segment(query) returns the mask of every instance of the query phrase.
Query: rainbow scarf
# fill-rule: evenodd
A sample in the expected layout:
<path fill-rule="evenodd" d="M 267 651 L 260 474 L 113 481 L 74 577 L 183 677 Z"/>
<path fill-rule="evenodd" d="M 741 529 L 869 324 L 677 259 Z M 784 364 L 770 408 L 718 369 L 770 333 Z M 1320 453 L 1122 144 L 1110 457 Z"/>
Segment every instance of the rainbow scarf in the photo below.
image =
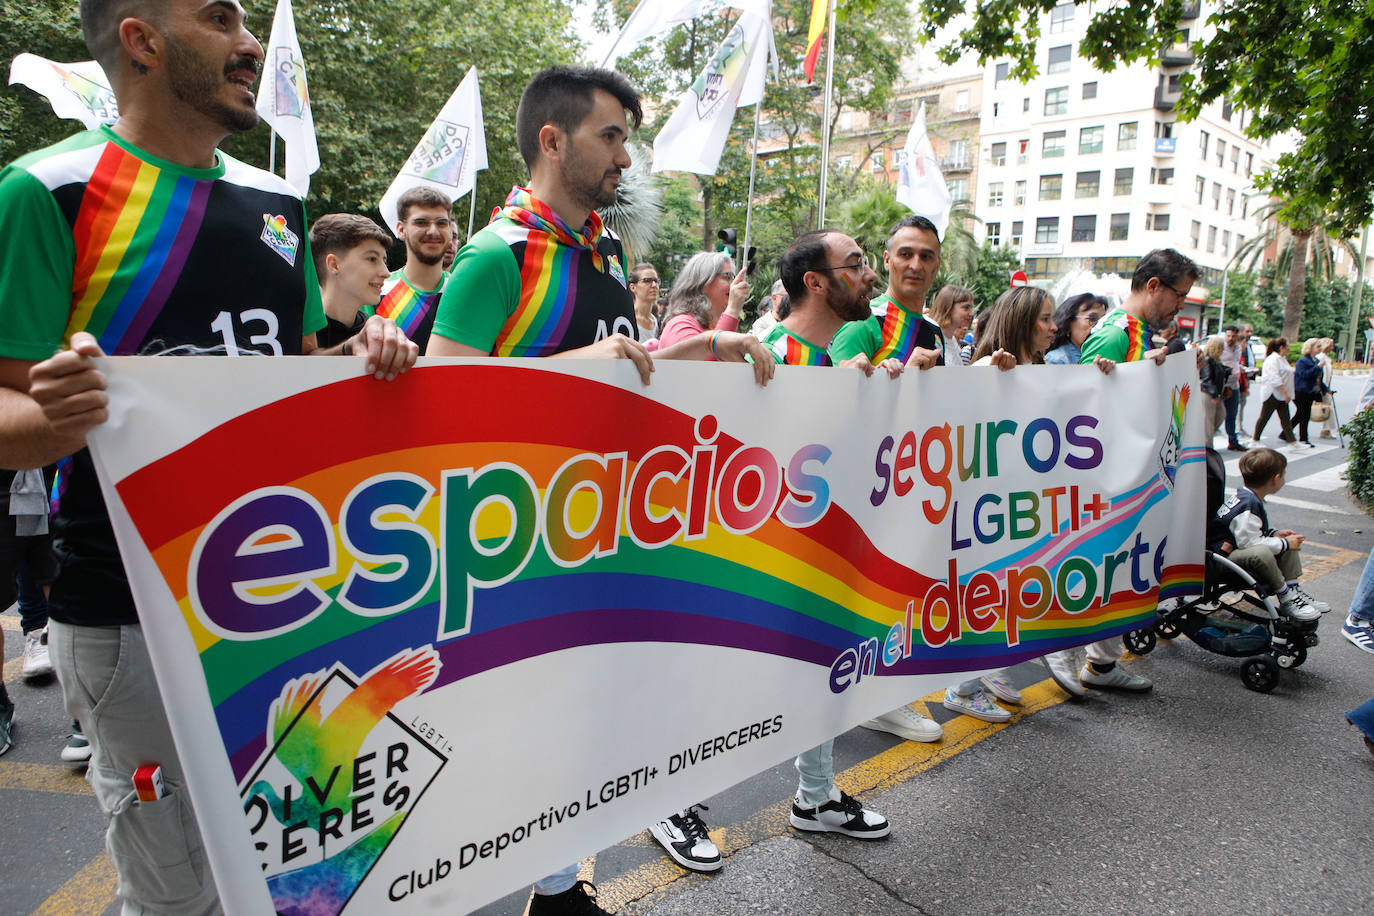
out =
<path fill-rule="evenodd" d="M 498 357 L 544 355 L 548 347 L 563 339 L 572 318 L 571 304 L 577 292 L 579 259 L 584 251 L 589 252 L 592 265 L 599 272 L 619 270 L 618 264 L 612 264 L 596 249 L 603 235 L 603 223 L 598 214 L 592 211 L 581 232 L 575 232 L 546 204 L 536 199 L 528 189 L 517 186 L 512 189 L 505 206 L 493 211 L 493 224 L 504 219 L 502 237 L 512 246 L 524 241 L 524 254 L 521 263 L 520 301 L 494 341 L 492 354 Z"/>
<path fill-rule="evenodd" d="M 223 171 L 222 167 L 201 172 L 202 177 L 157 167 L 111 142 L 107 143 L 85 188 L 72 232 L 76 251 L 70 316 L 63 337 L 64 347 L 73 333 L 84 330 L 95 335 L 105 353 L 128 356 L 136 351 L 176 285 L 203 220 L 214 181 Z"/>
<path fill-rule="evenodd" d="M 881 326 L 881 344 L 876 353 L 871 356 L 872 365 L 878 365 L 890 357 L 905 363 L 915 348 L 918 330 L 925 319 L 921 314 L 908 311 L 885 294 L 872 308 L 873 314 Z"/>
<path fill-rule="evenodd" d="M 413 338 L 417 329 L 436 305 L 440 297 L 441 289 L 428 292 L 420 291 L 412 287 L 403 272 L 398 281 L 382 298 L 376 307 L 364 309 L 364 311 L 392 319 L 408 338 Z"/>

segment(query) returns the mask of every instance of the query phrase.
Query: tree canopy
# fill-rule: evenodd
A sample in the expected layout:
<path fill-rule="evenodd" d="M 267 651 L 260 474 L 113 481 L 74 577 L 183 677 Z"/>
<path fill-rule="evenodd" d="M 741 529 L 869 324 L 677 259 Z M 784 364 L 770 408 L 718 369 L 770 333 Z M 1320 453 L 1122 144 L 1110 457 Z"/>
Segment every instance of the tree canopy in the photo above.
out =
<path fill-rule="evenodd" d="M 1223 98 L 1251 113 L 1246 132 L 1261 139 L 1293 131 L 1299 136 L 1297 149 L 1282 156 L 1258 182 L 1277 197 L 1301 206 L 1324 200 L 1336 217 L 1334 228 L 1347 235 L 1369 222 L 1374 211 L 1368 178 L 1374 174 L 1374 5 L 1364 0 L 1308 0 L 1299 4 L 1279 0 L 1227 0 L 1206 18 L 1210 37 L 1192 42 L 1196 63 L 1183 80 L 1183 96 L 1177 109 L 1184 119 L 1195 117 L 1205 105 Z M 922 38 L 933 42 L 956 18 L 967 14 L 971 21 L 938 49 L 942 59 L 950 63 L 971 52 L 981 61 L 1004 56 L 1013 58 L 1015 75 L 1026 78 L 1036 73 L 1035 47 L 1041 15 L 1057 6 L 1055 0 L 996 0 L 974 4 L 959 0 L 932 0 L 922 5 Z M 1105 72 L 1122 63 L 1152 59 L 1179 39 L 1184 0 L 1111 4 L 1074 0 L 1074 5 L 1092 16 L 1079 52 Z"/>

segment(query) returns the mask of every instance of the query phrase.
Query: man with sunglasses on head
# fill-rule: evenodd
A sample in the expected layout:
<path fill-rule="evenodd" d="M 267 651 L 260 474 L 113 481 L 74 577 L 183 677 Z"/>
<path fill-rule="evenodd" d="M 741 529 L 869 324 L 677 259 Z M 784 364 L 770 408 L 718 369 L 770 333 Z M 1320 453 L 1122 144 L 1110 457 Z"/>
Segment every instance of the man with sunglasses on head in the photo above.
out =
<path fill-rule="evenodd" d="M 1151 349 L 1152 327 L 1164 327 L 1174 319 L 1201 272 L 1192 260 L 1173 249 L 1155 249 L 1142 258 L 1133 274 L 1130 294 L 1123 303 L 1101 318 L 1082 346 L 1081 364 L 1090 365 L 1100 356 L 1118 363 L 1148 359 L 1162 366 L 1168 354 L 1167 347 Z M 1079 682 L 1085 687 L 1144 692 L 1153 687 L 1150 679 L 1121 670 L 1118 663 L 1124 650 L 1120 638 L 1114 637 L 1090 644 L 1086 663 L 1079 673 Z"/>

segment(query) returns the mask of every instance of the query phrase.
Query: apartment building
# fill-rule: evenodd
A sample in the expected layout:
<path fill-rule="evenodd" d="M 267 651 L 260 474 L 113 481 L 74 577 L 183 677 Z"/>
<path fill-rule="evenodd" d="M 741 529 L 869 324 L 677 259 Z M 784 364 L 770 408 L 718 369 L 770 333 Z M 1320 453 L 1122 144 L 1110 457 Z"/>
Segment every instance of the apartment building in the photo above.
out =
<path fill-rule="evenodd" d="M 1074 269 L 1128 275 L 1141 256 L 1153 248 L 1174 247 L 1197 261 L 1204 273 L 1183 313 L 1186 326 L 1200 319 L 1205 303 L 1219 299 L 1226 264 L 1245 239 L 1261 230 L 1250 213 L 1262 199 L 1256 196 L 1252 178 L 1269 164 L 1268 147 L 1243 135 L 1246 114 L 1225 101 L 1213 102 L 1194 122 L 1180 123 L 1174 110 L 1181 94 L 1181 80 L 1194 60 L 1188 40 L 1197 38 L 1208 11 L 1196 3 L 1184 5 L 1183 39 L 1154 61 L 1101 73 L 1083 56 L 1081 47 L 1091 8 L 1064 3 L 1045 13 L 1037 49 L 1039 75 L 1025 84 L 1012 78 L 1008 61 L 992 62 L 982 74 L 980 146 L 974 211 L 983 219 L 978 236 L 1019 250 L 1030 279 L 1046 284 Z"/>

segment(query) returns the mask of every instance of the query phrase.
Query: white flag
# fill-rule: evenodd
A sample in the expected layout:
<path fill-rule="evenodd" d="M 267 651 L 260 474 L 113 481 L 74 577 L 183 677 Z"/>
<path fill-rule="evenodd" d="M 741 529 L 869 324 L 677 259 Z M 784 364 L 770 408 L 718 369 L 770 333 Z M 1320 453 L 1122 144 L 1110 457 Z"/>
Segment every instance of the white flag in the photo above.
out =
<path fill-rule="evenodd" d="M 772 31 L 767 2 L 746 10 L 738 19 L 703 71 L 682 96 L 678 107 L 655 140 L 653 171 L 688 171 L 704 175 L 715 174 L 737 107 L 756 104 L 762 101 L 768 61 L 772 55 Z"/>
<path fill-rule="evenodd" d="M 950 218 L 952 198 L 944 179 L 927 132 L 925 106 L 922 102 L 903 148 L 899 155 L 899 180 L 895 196 L 897 200 L 919 215 L 927 218 L 936 226 L 939 238 L 943 240 Z"/>
<path fill-rule="evenodd" d="M 381 199 L 379 208 L 387 228 L 394 232 L 398 221 L 397 202 L 402 193 L 415 186 L 431 186 L 455 200 L 475 189 L 476 172 L 488 167 L 477 69 L 471 67 Z"/>
<path fill-rule="evenodd" d="M 119 118 L 116 99 L 104 71 L 97 62 L 58 63 L 30 53 L 22 53 L 13 58 L 9 80 L 10 84 L 22 84 L 47 98 L 56 114 L 62 118 L 79 120 L 89 129 L 114 122 Z"/>
<path fill-rule="evenodd" d="M 705 8 L 722 6 L 720 0 L 641 0 L 620 31 L 602 63 L 602 67 L 608 67 L 619 57 L 629 53 L 647 37 L 665 32 L 674 26 L 697 18 Z"/>
<path fill-rule="evenodd" d="M 257 109 L 260 115 L 284 140 L 286 147 L 286 179 L 303 197 L 308 193 L 309 176 L 321 167 L 305 71 L 305 62 L 299 47 L 290 0 L 278 0 L 257 97 Z"/>

